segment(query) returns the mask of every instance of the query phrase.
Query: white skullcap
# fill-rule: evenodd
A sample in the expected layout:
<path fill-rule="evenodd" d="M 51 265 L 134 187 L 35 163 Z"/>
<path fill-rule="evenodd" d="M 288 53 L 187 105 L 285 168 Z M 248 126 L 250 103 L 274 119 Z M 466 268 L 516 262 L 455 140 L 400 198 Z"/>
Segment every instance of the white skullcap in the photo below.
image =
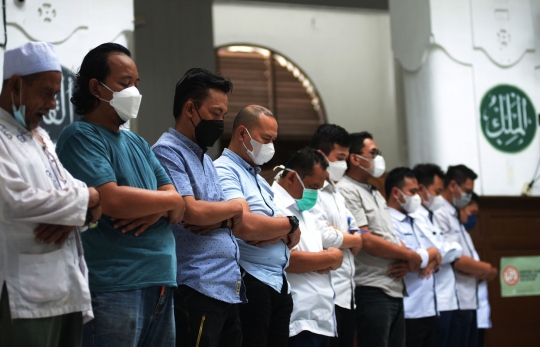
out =
<path fill-rule="evenodd" d="M 5 51 L 4 55 L 3 80 L 6 80 L 15 75 L 23 76 L 46 71 L 57 71 L 61 72 L 61 66 L 56 54 L 56 50 L 54 46 L 48 43 L 42 42 L 29 42 L 17 48 Z"/>

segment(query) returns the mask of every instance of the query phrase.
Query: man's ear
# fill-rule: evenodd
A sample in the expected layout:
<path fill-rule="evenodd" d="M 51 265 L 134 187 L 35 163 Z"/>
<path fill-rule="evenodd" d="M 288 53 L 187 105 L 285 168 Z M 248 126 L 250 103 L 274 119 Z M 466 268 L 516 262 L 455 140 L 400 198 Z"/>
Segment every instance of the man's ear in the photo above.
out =
<path fill-rule="evenodd" d="M 190 100 L 188 100 L 184 105 L 184 112 L 189 118 L 193 118 L 195 111 L 196 113 L 195 108 L 196 108 L 194 103 Z"/>
<path fill-rule="evenodd" d="M 22 83 L 23 83 L 22 78 L 18 75 L 14 75 L 9 79 L 8 84 L 8 86 L 11 93 L 12 93 L 14 97 L 19 97 L 20 95 L 21 82 Z"/>
<path fill-rule="evenodd" d="M 237 139 L 241 142 L 243 142 L 243 136 L 246 131 L 246 127 L 242 125 L 240 125 L 236 130 L 235 135 Z"/>
<path fill-rule="evenodd" d="M 92 78 L 88 83 L 88 87 L 91 94 L 95 96 L 97 99 L 102 98 L 101 93 L 99 90 L 98 85 L 99 87 L 99 82 L 96 78 Z"/>

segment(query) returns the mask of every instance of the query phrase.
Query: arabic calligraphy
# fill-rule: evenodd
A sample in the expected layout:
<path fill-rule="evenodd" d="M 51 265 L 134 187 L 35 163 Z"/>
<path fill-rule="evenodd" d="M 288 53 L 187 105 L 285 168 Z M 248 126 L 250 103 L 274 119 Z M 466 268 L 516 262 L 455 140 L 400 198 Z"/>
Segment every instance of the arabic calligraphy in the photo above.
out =
<path fill-rule="evenodd" d="M 41 126 L 48 131 L 53 142 L 56 142 L 57 138 L 64 127 L 72 123 L 77 119 L 79 119 L 79 115 L 76 114 L 73 105 L 70 101 L 72 96 L 75 79 L 75 75 L 69 70 L 62 66 L 62 80 L 60 88 L 60 92 L 56 95 L 56 108 L 43 117 L 43 122 Z"/>
<path fill-rule="evenodd" d="M 484 134 L 489 143 L 499 150 L 511 153 L 519 152 L 530 144 L 536 132 L 536 115 L 532 103 L 526 94 L 517 88 L 509 85 L 499 85 L 487 92 L 481 103 L 481 126 Z"/>

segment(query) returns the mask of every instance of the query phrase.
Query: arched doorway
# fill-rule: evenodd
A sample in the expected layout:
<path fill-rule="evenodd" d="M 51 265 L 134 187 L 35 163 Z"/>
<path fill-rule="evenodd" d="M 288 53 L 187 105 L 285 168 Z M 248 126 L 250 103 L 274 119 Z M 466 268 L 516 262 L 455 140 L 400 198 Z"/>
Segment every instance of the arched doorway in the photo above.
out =
<path fill-rule="evenodd" d="M 258 104 L 268 108 L 274 113 L 279 125 L 279 135 L 275 143 L 276 155 L 263 169 L 271 169 L 275 165 L 284 164 L 295 151 L 309 144 L 309 140 L 317 127 L 327 121 L 322 101 L 313 83 L 306 74 L 295 64 L 284 56 L 269 49 L 261 47 L 248 45 L 228 45 L 216 49 L 217 72 L 233 81 L 233 91 L 229 98 L 229 106 L 228 115 L 225 120 L 225 132 L 222 138 L 222 146 L 226 148 L 230 140 L 234 118 L 241 108 L 250 104 Z"/>

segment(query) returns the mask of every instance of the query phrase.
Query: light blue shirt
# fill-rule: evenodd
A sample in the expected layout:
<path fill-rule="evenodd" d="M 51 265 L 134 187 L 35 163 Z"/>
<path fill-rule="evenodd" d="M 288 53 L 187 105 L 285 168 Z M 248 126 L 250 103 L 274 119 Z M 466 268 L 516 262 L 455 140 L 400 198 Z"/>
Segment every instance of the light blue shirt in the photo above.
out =
<path fill-rule="evenodd" d="M 408 294 L 403 298 L 404 304 L 404 315 L 406 319 L 412 319 L 436 316 L 438 313 L 436 305 L 435 278 L 433 275 L 429 278 L 421 279 L 419 271 L 415 272 L 408 272 L 404 278 Z M 393 208 L 389 208 L 390 213 L 396 234 L 404 243 L 406 247 L 418 253 L 422 259 L 421 269 L 425 268 L 428 264 L 429 256 L 427 249 L 433 246 L 423 233 L 419 231 L 414 219 Z"/>
<path fill-rule="evenodd" d="M 172 228 L 176 243 L 177 267 L 177 285 L 186 285 L 209 297 L 229 303 L 239 303 L 245 301 L 245 294 L 243 290 L 239 265 L 239 249 L 235 238 L 229 228 L 218 228 L 203 235 L 199 235 L 186 229 L 180 224 L 175 224 Z M 192 196 L 197 200 L 216 202 L 225 200 L 215 168 L 209 156 L 195 143 L 171 127 L 170 131 L 163 134 L 152 149 L 181 196 Z"/>
<path fill-rule="evenodd" d="M 214 162 L 224 194 L 227 200 L 239 198 L 245 199 L 252 213 L 275 217 L 278 212 L 274 202 L 274 194 L 269 184 L 259 175 L 260 167 L 253 167 L 235 153 L 226 148 L 221 157 Z M 280 293 L 283 285 L 283 277 L 289 261 L 289 249 L 283 241 L 258 247 L 246 243 L 237 237 L 240 253 L 240 264 L 245 271 L 251 275 Z"/>

